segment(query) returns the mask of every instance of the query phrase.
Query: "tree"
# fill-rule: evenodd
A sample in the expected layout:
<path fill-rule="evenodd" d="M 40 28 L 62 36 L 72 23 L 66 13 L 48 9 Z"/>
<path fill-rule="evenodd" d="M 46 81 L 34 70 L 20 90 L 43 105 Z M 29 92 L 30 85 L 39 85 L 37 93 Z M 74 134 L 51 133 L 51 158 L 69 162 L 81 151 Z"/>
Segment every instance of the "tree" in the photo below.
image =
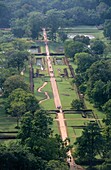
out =
<path fill-rule="evenodd" d="M 71 40 L 67 41 L 65 43 L 64 49 L 65 47 L 65 56 L 67 57 L 74 58 L 74 55 L 77 53 L 85 51 L 86 47 L 85 44 L 84 44 L 80 42 L 75 41 L 75 42 Z"/>
<path fill-rule="evenodd" d="M 25 34 L 26 27 L 27 25 L 26 26 L 27 20 L 23 18 L 22 19 L 16 18 L 18 19 L 15 19 L 11 22 L 12 32 L 16 37 L 22 38 Z"/>
<path fill-rule="evenodd" d="M 37 139 L 32 143 L 34 144 L 32 148 L 31 146 L 31 149 L 35 155 L 40 157 L 44 160 L 48 161 L 49 162 L 51 160 L 58 160 L 62 162 L 65 162 L 63 161 L 67 158 L 67 154 L 66 154 L 69 150 L 70 147 L 69 146 L 65 146 L 65 142 L 61 140 L 60 136 L 59 135 L 60 140 L 58 140 L 58 137 L 54 137 L 42 138 L 41 137 Z M 66 142 L 67 144 L 67 141 Z"/>
<path fill-rule="evenodd" d="M 13 114 L 14 109 L 16 109 L 17 104 L 19 108 L 19 104 L 21 108 L 23 107 L 24 109 L 21 109 L 21 113 L 25 114 L 23 113 L 30 111 L 32 113 L 33 113 L 38 109 L 40 108 L 38 102 L 38 101 L 35 96 L 31 93 L 24 90 L 20 88 L 16 88 L 18 89 L 13 90 L 11 93 L 8 98 L 9 102 L 9 106 L 8 111 L 10 114 Z M 18 108 L 18 112 L 20 111 Z"/>
<path fill-rule="evenodd" d="M 10 27 L 9 26 L 9 20 L 11 15 L 10 11 L 4 2 L 0 2 L 0 28 Z"/>
<path fill-rule="evenodd" d="M 27 50 L 30 46 L 30 42 L 28 42 L 24 39 L 22 39 L 16 38 L 18 39 L 14 39 L 14 41 L 12 43 L 15 50 L 19 50 L 17 51 L 20 52 L 24 53 L 22 52 L 27 53 L 23 56 L 25 57 L 28 53 L 27 52 Z"/>
<path fill-rule="evenodd" d="M 43 160 L 39 157 L 35 157 L 34 154 L 29 152 L 29 149 L 24 146 L 21 146 L 17 144 L 11 143 L 13 144 L 7 145 L 9 146 L 1 145 L 0 146 L 0 166 L 2 170 L 9 169 L 9 170 L 13 169 L 14 170 L 33 170 L 31 169 L 36 170 L 44 170 L 45 168 L 45 161 Z"/>
<path fill-rule="evenodd" d="M 92 53 L 100 55 L 104 53 L 105 46 L 104 42 L 98 39 L 94 40 L 91 42 L 91 47 Z"/>
<path fill-rule="evenodd" d="M 100 2 L 96 8 L 96 10 L 100 17 L 100 24 L 104 23 L 104 22 L 106 18 L 105 19 L 105 14 L 108 9 L 108 5 L 104 2 Z M 101 28 L 104 26 L 100 27 Z"/>
<path fill-rule="evenodd" d="M 45 22 L 45 19 L 43 14 L 39 12 L 31 12 L 29 15 L 28 22 L 29 28 L 31 32 L 31 37 L 35 39 L 36 37 L 38 40 L 39 33 L 44 25 L 43 23 Z"/>
<path fill-rule="evenodd" d="M 31 115 L 28 113 L 23 116 L 23 118 L 21 126 L 21 130 L 19 134 L 19 138 L 21 138 L 21 142 L 25 143 L 28 139 L 29 141 L 29 146 L 30 144 L 33 148 L 34 147 L 34 143 L 38 142 L 37 141 L 37 137 L 38 139 L 41 138 L 48 138 L 51 133 L 52 132 L 50 127 L 48 126 L 52 124 L 52 120 L 49 116 L 45 110 L 40 110 L 36 111 L 33 115 Z M 29 128 L 30 130 L 27 129 L 28 124 L 30 124 Z M 28 134 L 27 132 L 28 130 Z"/>
<path fill-rule="evenodd" d="M 51 35 L 52 41 L 54 39 L 54 35 L 57 31 L 59 27 L 63 26 L 64 23 L 62 22 L 64 22 L 63 17 L 64 15 L 62 11 L 58 11 L 55 9 L 50 9 L 52 10 L 48 10 L 46 14 L 46 27 L 51 29 Z"/>
<path fill-rule="evenodd" d="M 18 102 L 13 101 L 13 102 L 10 103 L 10 108 L 8 110 L 9 114 L 10 112 L 12 116 L 17 117 L 17 127 L 15 128 L 19 128 L 19 120 L 23 113 L 24 114 L 26 111 L 26 107 L 25 103 L 20 101 Z"/>
<path fill-rule="evenodd" d="M 89 91 L 91 91 L 94 87 L 95 82 L 99 80 L 104 81 L 102 82 L 107 83 L 107 81 L 111 80 L 111 76 L 110 73 L 111 69 L 110 64 L 111 61 L 109 60 L 104 61 L 106 60 L 101 60 L 99 61 L 98 61 L 92 64 L 91 66 L 87 71 L 87 78 L 88 82 L 87 83 Z"/>
<path fill-rule="evenodd" d="M 67 38 L 67 34 L 61 31 L 59 31 L 59 34 L 60 40 L 64 42 Z"/>
<path fill-rule="evenodd" d="M 8 62 L 7 60 L 8 64 L 8 67 L 17 68 L 18 70 L 19 72 L 21 67 L 22 69 L 24 65 L 24 61 L 28 59 L 28 52 L 24 51 L 21 51 L 17 50 L 12 52 L 11 52 L 8 57 Z"/>
<path fill-rule="evenodd" d="M 78 87 L 82 84 L 84 83 L 84 75 L 82 74 L 76 74 L 76 78 L 72 80 L 73 85 L 75 83 Z"/>
<path fill-rule="evenodd" d="M 17 70 L 13 68 L 8 68 L 10 69 L 4 68 L 0 68 L 0 88 L 3 88 L 3 85 L 6 79 L 11 76 L 17 74 Z"/>
<path fill-rule="evenodd" d="M 64 142 L 60 137 L 61 136 L 56 135 L 56 137 L 53 137 L 52 134 L 51 126 L 52 124 L 52 118 L 48 115 L 46 111 L 42 110 L 39 110 L 32 114 L 29 112 L 23 115 L 21 122 L 21 127 L 18 136 L 21 142 L 19 142 L 23 145 L 27 146 L 29 149 L 35 156 L 40 157 L 44 160 L 49 162 L 51 160 L 60 160 L 62 163 L 67 158 L 67 154 L 65 154 L 69 151 L 70 147 L 71 146 L 66 146 L 67 141 L 69 141 L 67 138 Z"/>
<path fill-rule="evenodd" d="M 107 96 L 107 100 L 111 99 L 111 81 L 109 81 L 111 80 L 107 81 L 105 88 L 105 93 Z"/>
<path fill-rule="evenodd" d="M 94 87 L 91 92 L 91 94 L 93 101 L 94 102 L 96 106 L 100 107 L 104 104 L 107 99 L 107 97 L 105 93 L 105 83 L 100 80 L 99 80 L 94 83 Z"/>
<path fill-rule="evenodd" d="M 3 85 L 4 93 L 7 97 L 13 90 L 14 90 L 18 88 L 21 88 L 27 91 L 29 91 L 29 87 L 28 86 L 24 81 L 22 77 L 18 75 L 13 75 L 15 76 L 8 77 L 4 83 Z"/>
<path fill-rule="evenodd" d="M 82 52 L 80 53 L 76 53 L 74 57 L 75 59 L 76 65 L 77 63 L 77 67 L 76 71 L 80 73 L 82 73 L 86 71 L 96 60 L 96 58 L 90 54 L 88 53 Z"/>
<path fill-rule="evenodd" d="M 109 154 L 108 152 L 109 158 L 110 159 L 106 159 L 104 163 L 100 166 L 99 165 L 99 170 L 110 170 L 111 168 L 111 153 Z"/>
<path fill-rule="evenodd" d="M 110 38 L 111 40 L 111 20 L 106 20 L 104 24 L 104 33 L 103 31 L 104 36 Z"/>
<path fill-rule="evenodd" d="M 104 149 L 103 155 L 104 161 L 104 162 L 100 167 L 101 170 L 106 170 L 111 168 L 111 99 L 110 99 L 104 104 L 103 108 L 103 112 L 104 111 L 106 116 L 105 117 L 103 120 L 103 124 L 104 122 L 105 124 L 103 131 L 104 145 L 103 149 Z"/>
<path fill-rule="evenodd" d="M 107 119 L 108 117 L 110 121 L 111 115 L 111 99 L 110 99 L 104 104 L 103 109 L 106 114 L 107 114 Z"/>
<path fill-rule="evenodd" d="M 95 157 L 96 155 L 101 153 L 102 152 L 103 144 L 103 138 L 101 134 L 99 126 L 95 123 L 89 123 L 84 129 L 81 136 L 77 138 L 75 143 L 76 147 L 75 155 L 79 162 L 82 162 L 87 161 L 90 166 L 91 169 L 93 163 L 96 158 Z"/>
<path fill-rule="evenodd" d="M 91 44 L 90 43 L 90 40 L 88 36 L 80 35 L 76 35 L 73 39 L 74 41 L 78 41 L 83 43 L 87 45 Z"/>
<path fill-rule="evenodd" d="M 60 161 L 54 160 L 50 160 L 52 161 L 49 161 L 47 165 L 46 170 L 53 170 L 51 169 L 56 170 L 68 170 L 69 169 L 67 165 L 67 164 L 64 163 Z"/>
<path fill-rule="evenodd" d="M 100 0 L 100 3 L 102 1 L 103 2 L 107 4 L 107 5 L 111 5 L 111 1 L 109 0 Z"/>
<path fill-rule="evenodd" d="M 74 98 L 71 104 L 71 107 L 74 109 L 81 110 L 79 109 L 83 109 L 83 105 L 84 106 L 82 101 L 77 99 L 75 101 Z"/>

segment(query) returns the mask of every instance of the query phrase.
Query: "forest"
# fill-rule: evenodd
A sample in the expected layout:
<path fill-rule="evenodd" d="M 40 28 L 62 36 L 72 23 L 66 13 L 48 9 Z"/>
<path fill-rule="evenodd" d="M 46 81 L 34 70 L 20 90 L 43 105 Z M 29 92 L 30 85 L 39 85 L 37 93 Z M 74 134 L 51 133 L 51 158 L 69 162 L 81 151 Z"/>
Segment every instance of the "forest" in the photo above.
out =
<path fill-rule="evenodd" d="M 27 1 L 23 0 L 11 1 L 3 0 L 5 1 L 0 1 L 0 26 L 1 28 L 10 27 L 15 36 L 19 37 L 28 36 L 34 38 L 37 36 L 35 35 L 41 28 L 42 27 L 48 27 L 50 26 L 54 33 L 55 32 L 57 31 L 58 27 L 70 27 L 80 25 L 103 25 L 106 20 L 110 20 L 111 18 L 111 4 L 110 0 L 83 0 L 81 3 L 81 0 L 56 0 L 52 1 L 50 0 L 44 1 L 46 0 L 35 1 L 37 0 Z M 34 31 L 36 27 L 36 33 Z"/>
<path fill-rule="evenodd" d="M 67 160 L 70 158 L 67 154 L 70 150 L 77 166 L 74 170 L 81 168 L 81 170 L 111 170 L 111 0 L 36 0 L 0 0 L 0 170 L 67 170 L 71 169 L 70 164 Z M 51 59 L 60 96 L 63 108 L 59 106 L 55 109 L 54 99 L 47 69 L 47 64 L 44 55 L 47 43 L 50 47 Z M 59 122 L 57 116 L 60 109 L 64 109 L 64 120 L 68 133 L 68 137 L 62 141 L 60 130 L 58 127 Z M 48 85 L 41 95 L 37 90 L 45 81 Z M 48 41 L 44 41 L 43 36 L 43 28 L 46 28 Z M 39 103 L 43 100 L 46 93 L 49 94 L 49 102 Z M 30 53 L 32 47 L 39 48 L 37 54 Z M 69 34 L 74 34 L 74 38 L 69 38 Z M 37 61 L 41 61 L 42 64 L 40 69 L 40 62 L 37 67 Z M 93 39 L 85 34 L 94 35 Z M 52 113 L 54 108 L 57 114 Z"/>

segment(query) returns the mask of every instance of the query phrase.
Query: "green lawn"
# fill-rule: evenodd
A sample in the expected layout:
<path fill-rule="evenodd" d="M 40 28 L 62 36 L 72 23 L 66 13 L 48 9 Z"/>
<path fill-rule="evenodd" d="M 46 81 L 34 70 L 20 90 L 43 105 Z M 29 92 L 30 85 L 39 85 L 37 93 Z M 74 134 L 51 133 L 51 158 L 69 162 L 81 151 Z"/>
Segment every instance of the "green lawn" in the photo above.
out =
<path fill-rule="evenodd" d="M 67 126 L 70 126 L 68 127 L 73 126 L 80 126 L 87 125 L 87 123 L 91 122 L 89 120 L 85 120 L 85 117 L 84 120 L 75 120 L 77 119 L 73 120 L 66 120 Z"/>
<path fill-rule="evenodd" d="M 54 73 L 55 77 L 60 77 L 60 74 L 64 74 L 64 68 L 67 68 L 68 72 L 69 72 L 68 66 L 64 65 L 53 65 Z M 60 73 L 59 71 L 60 68 Z M 69 76 L 70 76 L 70 75 L 69 74 Z"/>
<path fill-rule="evenodd" d="M 70 77 L 70 72 L 67 66 L 63 64 L 54 65 L 54 64 L 52 61 L 53 65 L 54 72 L 56 79 L 57 83 L 60 97 L 63 109 L 70 109 L 71 107 L 71 103 L 73 99 L 77 99 L 79 97 L 74 89 L 73 90 L 70 83 L 72 79 L 71 78 L 67 79 L 60 77 L 61 76 L 59 75 L 64 73 L 63 69 L 66 68 L 67 68 Z M 48 77 L 48 74 L 47 67 L 46 65 L 46 70 L 42 71 L 43 70 L 40 70 L 40 74 L 44 74 L 44 77 L 38 78 L 34 78 L 34 82 L 35 88 L 34 93 L 39 101 L 45 98 L 44 92 L 47 91 L 50 97 L 50 99 L 40 104 L 45 109 L 49 110 L 51 109 L 55 109 L 55 108 L 52 91 L 50 83 L 50 77 Z M 82 118 L 81 114 L 65 114 L 66 123 L 67 125 L 67 129 L 68 135 L 71 141 L 73 144 L 76 138 L 77 137 L 81 135 L 83 129 L 77 129 L 70 126 L 77 126 L 88 125 L 86 124 L 90 121 L 84 118 Z M 68 33 L 82 33 L 95 36 L 96 37 L 103 37 L 103 33 L 95 27 L 86 27 L 82 26 L 80 27 L 76 27 L 72 29 L 66 30 L 64 30 Z M 63 44 L 49 42 L 49 48 L 50 52 L 60 52 L 60 48 L 63 48 Z M 104 117 L 104 114 L 99 111 L 95 108 L 94 108 L 92 104 L 89 103 L 89 101 L 85 100 L 85 102 L 87 106 L 88 109 L 90 109 L 94 110 L 94 113 L 97 114 L 98 118 L 100 119 Z M 56 120 L 53 120 L 53 122 L 52 129 L 54 130 L 54 134 L 59 134 L 59 132 L 58 125 Z M 45 81 L 46 81 L 49 83 L 43 88 L 41 93 L 38 93 L 37 90 L 40 86 L 42 86 Z M 44 43 L 38 43 L 38 45 L 40 45 L 42 52 L 45 52 L 45 48 Z M 51 56 L 51 60 L 53 61 L 53 57 L 58 59 L 62 58 L 61 59 L 65 56 Z M 73 61 L 70 61 L 72 66 L 74 69 L 74 71 L 77 67 L 74 63 Z M 25 78 L 28 82 L 28 71 L 25 77 Z M 56 114 L 50 115 L 55 119 Z M 37 67 L 35 64 L 34 67 L 34 71 L 35 71 Z M 61 70 L 59 74 L 58 69 L 60 69 Z M 42 59 L 45 56 L 41 56 Z M 34 57 L 37 58 L 37 56 Z M 40 58 L 39 55 L 38 58 Z"/>
<path fill-rule="evenodd" d="M 72 34 L 75 35 L 79 34 L 92 35 L 96 38 L 103 38 L 103 31 L 102 30 L 98 30 L 96 26 L 74 26 L 76 27 L 69 28 L 65 28 L 64 31 L 65 32 L 68 34 Z"/>
<path fill-rule="evenodd" d="M 76 136 L 77 137 L 81 136 L 83 129 L 74 129 Z"/>
<path fill-rule="evenodd" d="M 70 83 L 72 80 L 72 78 L 64 78 L 60 76 L 60 74 L 64 74 L 64 68 L 67 68 L 67 70 L 70 77 L 70 72 L 68 68 L 68 66 L 67 66 L 63 64 L 64 65 L 53 65 L 54 73 L 56 80 L 59 92 L 60 98 L 62 104 L 62 108 L 65 109 L 70 109 L 71 107 L 71 103 L 73 99 L 77 99 L 78 97 L 77 93 L 76 92 L 72 87 Z M 58 58 L 57 56 L 56 58 Z M 62 56 L 61 58 L 63 58 Z M 60 69 L 60 73 L 59 71 Z"/>
<path fill-rule="evenodd" d="M 53 135 L 58 134 L 59 134 L 59 129 L 57 121 L 53 121 L 52 129 L 53 131 Z"/>
<path fill-rule="evenodd" d="M 59 82 L 57 81 L 58 88 L 61 102 L 62 104 L 62 108 L 65 109 L 70 109 L 71 107 L 71 103 L 73 99 L 77 99 L 78 97 L 76 91 L 73 89 L 72 88 L 70 84 L 70 80 L 68 79 L 66 79 L 62 78 L 62 81 Z"/>
<path fill-rule="evenodd" d="M 49 48 L 50 53 L 63 53 L 63 49 L 62 51 L 63 47 L 63 43 L 58 42 L 60 43 L 56 42 L 51 42 L 53 41 L 49 42 L 51 41 L 48 42 Z"/>
<path fill-rule="evenodd" d="M 82 118 L 82 115 L 80 114 L 65 114 L 65 119 L 71 119 Z"/>
<path fill-rule="evenodd" d="M 80 125 L 81 126 L 88 125 L 86 124 L 90 122 L 91 121 L 85 118 L 83 118 L 81 114 L 65 114 L 66 123 L 67 127 L 68 135 L 71 141 L 71 143 L 72 145 L 75 141 L 77 137 L 81 136 L 83 129 L 84 128 L 79 128 Z M 72 127 L 74 126 L 78 126 L 78 127 Z"/>
<path fill-rule="evenodd" d="M 73 144 L 76 139 L 76 137 L 74 133 L 74 131 L 72 127 L 68 127 L 67 131 L 68 135 L 68 136 L 70 139 L 71 144 Z"/>
<path fill-rule="evenodd" d="M 97 109 L 98 108 L 94 108 L 93 104 L 92 104 L 87 100 L 85 98 L 85 103 L 87 107 L 87 109 L 92 109 L 99 119 L 101 119 L 105 118 L 105 114 Z"/>
<path fill-rule="evenodd" d="M 34 87 L 34 93 L 38 100 L 39 101 L 45 99 L 46 97 L 44 93 L 45 92 L 47 92 L 50 98 L 50 99 L 45 101 L 40 104 L 44 109 L 49 110 L 56 108 L 55 107 L 54 103 L 52 90 L 50 82 L 48 81 L 47 85 L 40 91 L 42 92 L 39 92 L 37 91 L 39 87 L 41 87 L 43 85 L 44 81 L 44 79 L 40 78 L 35 78 L 34 81 L 34 85 L 35 89 Z"/>
<path fill-rule="evenodd" d="M 16 118 L 10 117 L 12 116 L 7 115 L 3 104 L 2 103 L 4 99 L 1 97 L 0 98 L 0 131 L 17 131 L 17 129 L 15 128 L 17 124 L 16 122 Z"/>
<path fill-rule="evenodd" d="M 53 131 L 53 135 L 58 134 L 59 134 L 59 129 L 57 120 L 55 120 L 56 118 L 56 114 L 50 114 L 51 118 L 53 118 L 53 123 L 51 127 Z"/>
<path fill-rule="evenodd" d="M 45 44 L 46 43 L 37 41 L 35 44 L 35 45 L 40 46 L 41 52 L 41 53 L 45 53 Z"/>
<path fill-rule="evenodd" d="M 73 90 L 70 84 L 71 79 L 70 81 L 70 79 L 61 78 L 58 72 L 58 68 L 62 69 L 61 70 L 61 74 L 63 74 L 63 69 L 66 68 L 68 69 L 69 68 L 65 65 L 53 65 L 54 72 L 56 79 L 57 83 L 60 96 L 61 101 L 62 103 L 63 109 L 69 109 L 71 107 L 71 103 L 74 98 L 76 99 L 77 97 L 77 95 L 74 89 Z M 54 109 L 55 107 L 53 97 L 52 90 L 49 80 L 50 82 L 50 78 L 46 76 L 48 75 L 48 73 L 46 69 L 45 71 L 40 71 L 41 74 L 44 74 L 44 77 L 38 78 L 34 78 L 34 93 L 39 101 L 44 99 L 45 97 L 44 92 L 47 91 L 50 97 L 50 99 L 41 103 L 41 106 L 45 108 L 46 109 L 51 110 L 49 109 Z M 38 93 L 37 90 L 40 86 L 42 86 L 45 81 L 46 81 L 49 83 L 43 88 L 41 93 Z M 34 66 L 34 70 L 36 70 L 37 66 L 35 64 Z M 63 59 L 63 56 L 62 57 Z"/>

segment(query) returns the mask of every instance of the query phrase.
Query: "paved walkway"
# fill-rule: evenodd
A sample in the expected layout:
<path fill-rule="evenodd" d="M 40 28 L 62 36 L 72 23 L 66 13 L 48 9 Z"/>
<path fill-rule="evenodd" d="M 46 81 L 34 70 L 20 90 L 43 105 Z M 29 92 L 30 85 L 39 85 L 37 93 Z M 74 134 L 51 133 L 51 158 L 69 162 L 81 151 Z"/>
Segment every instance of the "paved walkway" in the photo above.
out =
<path fill-rule="evenodd" d="M 67 132 L 66 126 L 64 120 L 64 115 L 62 111 L 62 107 L 60 99 L 58 90 L 56 80 L 54 76 L 54 74 L 51 61 L 50 58 L 50 57 L 47 41 L 47 35 L 45 29 L 43 29 L 44 43 L 45 41 L 46 49 L 46 53 L 47 61 L 48 69 L 50 77 L 50 80 L 52 88 L 54 99 L 55 105 L 57 109 L 58 107 L 60 111 L 57 116 L 58 118 L 59 125 L 61 136 L 63 141 L 68 137 Z M 69 162 L 70 166 L 70 169 L 73 170 L 77 170 L 77 168 L 74 160 L 72 156 L 71 151 L 70 151 L 67 153 L 70 158 Z M 68 142 L 67 144 L 69 144 Z"/>

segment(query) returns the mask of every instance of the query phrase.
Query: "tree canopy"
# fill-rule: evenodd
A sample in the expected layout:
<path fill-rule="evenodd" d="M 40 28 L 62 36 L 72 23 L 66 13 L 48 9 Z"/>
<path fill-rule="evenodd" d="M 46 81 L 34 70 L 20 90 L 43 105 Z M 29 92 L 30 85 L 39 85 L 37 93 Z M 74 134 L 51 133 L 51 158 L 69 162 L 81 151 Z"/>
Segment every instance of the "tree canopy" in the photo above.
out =
<path fill-rule="evenodd" d="M 103 142 L 103 138 L 101 134 L 100 129 L 96 123 L 89 123 L 84 129 L 84 131 L 83 131 L 81 136 L 77 138 L 76 143 L 75 141 L 76 149 L 76 156 L 80 162 L 85 161 L 89 162 L 89 164 L 91 167 L 96 155 L 102 151 Z"/>
<path fill-rule="evenodd" d="M 28 86 L 25 82 L 22 77 L 18 75 L 13 75 L 15 76 L 11 76 L 6 79 L 3 85 L 3 87 L 5 95 L 9 95 L 12 91 L 18 88 L 21 88 L 27 91 L 29 91 L 29 87 Z"/>
<path fill-rule="evenodd" d="M 0 21 L 1 22 L 0 27 L 7 27 L 11 26 L 12 30 L 12 31 L 17 37 L 26 36 L 32 36 L 32 38 L 36 38 L 35 36 L 35 32 L 34 27 L 36 27 L 37 32 L 38 32 L 36 36 L 38 37 L 38 34 L 40 30 L 40 28 L 44 26 L 43 22 L 44 22 L 46 27 L 51 29 L 52 33 L 52 35 L 56 32 L 59 27 L 67 26 L 84 25 L 97 25 L 102 24 L 104 23 L 106 19 L 111 19 L 110 17 L 111 9 L 110 10 L 111 6 L 110 0 L 109 1 L 101 0 L 85 0 L 81 2 L 80 0 L 71 0 L 69 4 L 69 0 L 54 0 L 53 2 L 50 0 L 46 1 L 42 0 L 38 1 L 34 0 L 32 1 L 26 0 L 28 1 L 23 1 L 19 0 L 14 2 L 11 0 L 5 0 L 3 3 L 1 0 L 0 7 L 1 10 Z"/>
<path fill-rule="evenodd" d="M 20 88 L 16 88 L 18 89 L 13 90 L 9 96 L 8 98 L 9 102 L 9 105 L 8 112 L 13 115 L 15 111 L 15 115 L 16 114 L 21 110 L 21 114 L 25 114 L 23 113 L 30 111 L 32 113 L 34 113 L 38 108 L 39 110 L 39 106 L 38 101 L 34 95 Z M 17 113 L 17 109 L 18 107 L 18 112 Z M 20 106 L 21 109 L 19 109 Z"/>

